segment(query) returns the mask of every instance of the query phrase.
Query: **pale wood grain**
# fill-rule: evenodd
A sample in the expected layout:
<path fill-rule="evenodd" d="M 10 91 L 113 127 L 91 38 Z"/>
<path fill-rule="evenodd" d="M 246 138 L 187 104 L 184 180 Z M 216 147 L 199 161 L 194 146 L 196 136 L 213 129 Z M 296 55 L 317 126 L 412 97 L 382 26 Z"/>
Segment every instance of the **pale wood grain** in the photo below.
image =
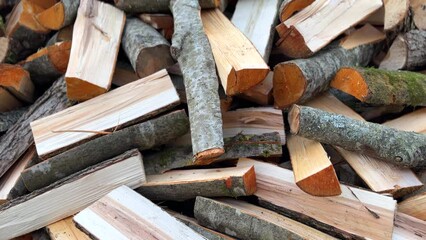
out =
<path fill-rule="evenodd" d="M 426 237 L 426 222 L 415 218 L 405 214 L 398 211 L 395 217 L 394 230 L 392 238 L 394 240 L 418 240 L 425 239 Z"/>
<path fill-rule="evenodd" d="M 424 221 L 426 221 L 426 192 L 423 192 L 409 198 L 403 201 L 398 204 L 398 211 L 414 217 Z"/>
<path fill-rule="evenodd" d="M 79 229 L 78 229 L 73 221 L 73 217 L 72 216 L 56 222 L 45 227 L 48 233 L 52 240 L 90 240 L 91 238 Z"/>

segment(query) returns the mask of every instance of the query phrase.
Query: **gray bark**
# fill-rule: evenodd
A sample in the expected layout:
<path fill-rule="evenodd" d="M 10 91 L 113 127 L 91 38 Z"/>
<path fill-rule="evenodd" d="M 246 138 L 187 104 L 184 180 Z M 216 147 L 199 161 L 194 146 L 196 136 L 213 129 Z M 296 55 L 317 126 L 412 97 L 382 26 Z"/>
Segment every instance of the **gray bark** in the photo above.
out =
<path fill-rule="evenodd" d="M 204 159 L 213 158 L 223 154 L 223 140 L 222 123 L 218 90 L 218 79 L 216 74 L 215 63 L 210 45 L 203 28 L 200 15 L 200 7 L 197 0 L 171 0 L 170 7 L 174 17 L 174 27 L 175 31 L 173 36 L 171 52 L 173 57 L 178 60 L 181 69 L 183 74 L 186 91 L 190 121 L 192 144 L 195 161 L 203 161 Z"/>
<path fill-rule="evenodd" d="M 338 146 L 350 151 L 356 151 L 386 161 L 405 167 L 426 167 L 426 135 L 412 132 L 399 131 L 379 124 L 356 120 L 340 115 L 326 112 L 313 108 L 294 105 L 289 114 L 289 120 L 292 133 L 327 144 Z"/>
<path fill-rule="evenodd" d="M 10 39 L 8 56 L 6 58 L 6 63 L 15 63 L 19 61 L 23 60 L 30 55 L 37 51 L 38 48 L 42 47 L 47 39 L 48 33 L 39 33 L 22 26 L 18 26 L 16 30 L 8 37 Z"/>
<path fill-rule="evenodd" d="M 188 132 L 189 128 L 188 119 L 184 110 L 174 112 L 152 120 L 128 127 L 85 143 L 53 157 L 34 166 L 22 172 L 21 177 L 29 191 L 33 191 L 39 189 L 92 165 L 96 164 L 126 151 L 130 149 L 137 148 L 144 150 L 163 144 Z"/>
<path fill-rule="evenodd" d="M 56 68 L 51 62 L 47 53 L 44 55 L 35 59 L 31 61 L 25 62 L 23 65 L 24 69 L 25 69 L 30 73 L 31 79 L 35 84 L 40 85 L 49 85 L 53 83 L 55 79 L 56 79 L 65 73 L 63 73 L 57 70 Z"/>
<path fill-rule="evenodd" d="M 131 13 L 158 13 L 162 12 L 165 13 L 170 12 L 169 5 L 171 1 L 169 0 L 114 0 L 115 6 L 121 9 L 126 12 Z M 213 8 L 219 7 L 217 5 L 217 0 L 199 0 L 200 7 L 204 9 Z"/>
<path fill-rule="evenodd" d="M 412 30 L 405 34 L 405 38 L 407 46 L 407 56 L 405 69 L 410 70 L 418 69 L 420 68 L 424 68 L 426 65 L 426 31 L 418 30 Z"/>
<path fill-rule="evenodd" d="M 22 108 L 20 109 L 7 112 L 1 112 L 0 115 L 0 132 L 5 132 L 16 123 L 21 116 L 29 109 L 26 108 Z"/>
<path fill-rule="evenodd" d="M 64 21 L 62 25 L 62 28 L 71 24 L 75 21 L 77 15 L 78 9 L 80 2 L 80 0 L 61 0 L 62 4 L 63 2 L 65 12 L 64 13 Z"/>

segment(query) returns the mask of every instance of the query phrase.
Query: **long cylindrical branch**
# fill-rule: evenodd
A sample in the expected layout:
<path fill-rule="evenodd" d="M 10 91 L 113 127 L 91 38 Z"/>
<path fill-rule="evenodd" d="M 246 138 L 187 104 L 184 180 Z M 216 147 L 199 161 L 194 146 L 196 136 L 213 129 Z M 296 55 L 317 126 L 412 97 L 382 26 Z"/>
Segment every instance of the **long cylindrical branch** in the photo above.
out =
<path fill-rule="evenodd" d="M 126 12 L 133 13 L 153 13 L 166 12 L 170 12 L 169 5 L 171 1 L 169 0 L 114 0 L 115 6 L 121 9 Z M 203 9 L 214 8 L 218 7 L 220 3 L 220 0 L 198 0 L 199 4 Z"/>
<path fill-rule="evenodd" d="M 174 17 L 174 26 L 175 30 L 172 41 L 172 56 L 178 60 L 183 74 L 186 91 L 190 122 L 193 152 L 196 162 L 202 162 L 206 159 L 211 159 L 224 153 L 222 123 L 218 90 L 218 79 L 216 74 L 215 63 L 210 45 L 203 28 L 200 16 L 200 7 L 197 0 L 171 0 L 170 7 Z"/>
<path fill-rule="evenodd" d="M 406 167 L 426 167 L 426 135 L 412 132 L 401 131 L 378 124 L 351 119 L 342 115 L 334 114 L 313 108 L 294 105 L 290 111 L 289 115 L 289 119 L 291 131 L 294 134 L 321 142 L 341 147 L 347 150 L 359 152 L 386 161 Z"/>
<path fill-rule="evenodd" d="M 0 132 L 5 132 L 18 121 L 18 119 L 29 109 L 25 108 L 21 108 L 19 109 L 7 112 L 4 112 L 0 113 Z"/>

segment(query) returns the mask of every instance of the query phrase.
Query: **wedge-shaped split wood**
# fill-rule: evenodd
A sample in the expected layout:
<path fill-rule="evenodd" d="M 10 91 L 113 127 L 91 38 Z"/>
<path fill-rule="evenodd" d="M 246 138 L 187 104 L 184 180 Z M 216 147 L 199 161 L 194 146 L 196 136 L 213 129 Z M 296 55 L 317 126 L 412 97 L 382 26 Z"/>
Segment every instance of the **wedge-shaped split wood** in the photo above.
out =
<path fill-rule="evenodd" d="M 241 201 L 230 199 L 221 199 L 215 200 L 203 197 L 197 197 L 195 203 L 194 210 L 194 214 L 200 224 L 202 225 L 230 235 L 239 239 L 302 239 L 315 239 L 319 240 L 326 239 L 336 239 L 328 235 L 301 223 L 278 214 L 272 211 Z"/>
<path fill-rule="evenodd" d="M 403 201 L 398 204 L 398 211 L 414 217 L 424 221 L 426 221 L 426 192 L 415 195 Z"/>
<path fill-rule="evenodd" d="M 8 239 L 25 234 L 43 227 L 76 213 L 99 199 L 106 194 L 119 186 L 126 185 L 132 188 L 138 187 L 145 182 L 145 175 L 142 161 L 142 157 L 137 150 L 133 150 L 77 173 L 40 190 L 16 199 L 0 207 L 0 235 L 2 239 Z"/>
<path fill-rule="evenodd" d="M 69 149 L 84 141 L 100 136 L 99 133 L 127 126 L 151 117 L 167 110 L 175 106 L 179 103 L 179 98 L 169 76 L 165 70 L 163 70 L 154 74 L 116 89 L 103 95 L 69 108 L 63 111 L 38 120 L 31 123 L 31 125 L 38 154 L 43 159 L 56 155 Z"/>
<path fill-rule="evenodd" d="M 182 201 L 194 198 L 197 196 L 214 197 L 236 197 L 253 195 L 256 190 L 256 176 L 253 166 L 243 166 L 241 167 L 236 167 L 209 169 L 179 170 L 175 170 L 156 175 L 147 175 L 147 182 L 136 190 L 144 196 L 152 200 L 163 200 Z"/>
<path fill-rule="evenodd" d="M 425 239 L 426 235 L 426 222 L 416 218 L 410 216 L 405 214 L 398 211 L 395 217 L 394 230 L 392 238 L 394 240 L 406 240 L 408 239 L 413 240 L 420 240 Z"/>
<path fill-rule="evenodd" d="M 45 28 L 54 30 L 58 30 L 73 23 L 76 17 L 80 1 L 81 0 L 61 0 L 52 6 L 41 12 L 36 15 L 37 21 Z"/>
<path fill-rule="evenodd" d="M 165 13 L 170 12 L 169 6 L 171 1 L 169 0 L 157 0 L 153 2 L 152 0 L 114 0 L 115 6 L 120 9 L 126 12 L 131 13 L 157 13 L 161 12 Z M 206 9 L 212 8 L 216 8 L 220 6 L 220 0 L 198 0 L 199 4 L 201 8 Z"/>
<path fill-rule="evenodd" d="M 273 105 L 273 79 L 274 73 L 271 71 L 263 81 L 257 85 L 251 88 L 239 95 L 238 96 L 245 99 L 256 103 L 264 106 L 269 105 Z"/>
<path fill-rule="evenodd" d="M 16 65 L 4 64 L 0 64 L 0 86 L 6 89 L 16 97 L 20 100 L 28 103 L 32 103 L 34 99 L 34 86 L 31 80 L 30 75 L 25 69 L 20 66 Z"/>
<path fill-rule="evenodd" d="M 342 185 L 342 195 L 334 197 L 315 197 L 305 193 L 297 187 L 294 181 L 293 173 L 289 170 L 267 163 L 246 159 L 240 159 L 238 165 L 243 166 L 249 166 L 254 165 L 256 173 L 257 190 L 255 194 L 259 199 L 261 205 L 274 211 L 306 224 L 329 234 L 339 238 L 356 239 L 392 239 L 393 224 L 396 207 L 396 201 L 389 197 L 359 189 Z"/>
<path fill-rule="evenodd" d="M 287 146 L 290 154 L 291 162 L 295 179 L 295 183 L 305 192 L 314 196 L 335 196 L 341 194 L 340 184 L 333 166 L 328 156 L 321 143 L 297 136 L 289 136 Z"/>
<path fill-rule="evenodd" d="M 169 14 L 153 13 L 143 13 L 139 15 L 139 19 L 140 19 L 144 22 L 150 25 L 154 28 L 158 30 L 163 29 L 173 29 L 174 25 L 173 16 Z"/>
<path fill-rule="evenodd" d="M 350 27 L 355 25 L 382 6 L 384 4 L 379 0 L 365 0 L 355 1 L 335 0 L 331 1 L 325 0 L 317 0 L 293 16 L 283 22 L 277 30 L 281 38 L 277 44 L 281 52 L 290 57 L 295 58 L 305 58 L 317 52 Z"/>
<path fill-rule="evenodd" d="M 117 188 L 82 211 L 74 217 L 74 221 L 82 228 L 92 236 L 98 239 L 112 240 L 121 239 L 166 239 L 199 240 L 206 239 L 173 217 L 156 205 L 144 197 L 140 195 L 128 187 L 123 186 Z"/>
<path fill-rule="evenodd" d="M 108 91 L 111 85 L 112 78 L 121 41 L 121 37 L 125 23 L 125 14 L 120 10 L 108 4 L 95 0 L 81 0 L 76 20 L 74 24 L 72 42 L 77 43 L 72 45 L 69 63 L 65 77 L 67 85 L 67 95 L 70 100 L 84 101 L 102 94 Z"/>
<path fill-rule="evenodd" d="M 226 17 L 219 9 L 213 10 L 206 10 L 201 13 L 204 29 L 209 40 L 215 60 L 221 82 L 226 94 L 232 96 L 243 92 L 258 84 L 265 79 L 269 72 L 269 68 L 255 47 Z"/>
<path fill-rule="evenodd" d="M 91 238 L 79 229 L 78 229 L 76 225 L 73 221 L 73 217 L 68 217 L 64 219 L 51 224 L 47 226 L 46 225 L 46 230 L 52 240 L 91 240 Z"/>
<path fill-rule="evenodd" d="M 409 14 L 409 0 L 385 0 L 387 1 L 383 1 L 384 9 L 384 30 L 387 31 L 397 30 L 397 28 L 404 24 L 405 19 Z"/>

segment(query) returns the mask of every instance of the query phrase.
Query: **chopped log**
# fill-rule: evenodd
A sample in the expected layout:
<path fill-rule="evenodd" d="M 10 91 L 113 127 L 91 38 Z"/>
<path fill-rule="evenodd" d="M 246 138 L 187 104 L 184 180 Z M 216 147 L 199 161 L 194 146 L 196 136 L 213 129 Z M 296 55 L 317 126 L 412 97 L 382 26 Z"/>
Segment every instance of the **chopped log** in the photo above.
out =
<path fill-rule="evenodd" d="M 401 34 L 395 39 L 390 48 L 386 56 L 380 64 L 380 68 L 390 70 L 398 70 L 402 69 L 411 70 L 415 70 L 426 66 L 426 30 L 412 30 L 404 34 Z"/>
<path fill-rule="evenodd" d="M 170 6 L 174 19 L 175 31 L 172 41 L 171 51 L 173 58 L 177 60 L 179 64 L 183 74 L 187 98 L 188 109 L 190 121 L 191 135 L 194 160 L 195 163 L 203 163 L 204 160 L 217 157 L 224 153 L 223 145 L 222 122 L 220 108 L 220 103 L 218 93 L 218 81 L 212 52 L 207 38 L 204 32 L 200 14 L 200 7 L 197 0 L 171 0 Z"/>
<path fill-rule="evenodd" d="M 150 239 L 172 239 L 193 240 L 204 239 L 203 237 L 173 217 L 156 205 L 144 197 L 138 194 L 128 187 L 122 186 L 112 191 L 76 215 L 74 219 L 78 226 L 95 238 L 108 240 L 121 239 L 133 239 L 137 240 Z"/>
<path fill-rule="evenodd" d="M 328 47 L 319 52 L 311 58 L 294 60 L 281 63 L 275 66 L 274 70 L 273 87 L 273 91 L 275 107 L 282 109 L 290 107 L 293 103 L 301 103 L 305 102 L 321 92 L 327 90 L 330 82 L 341 67 L 346 66 L 366 66 L 371 60 L 375 54 L 378 45 L 374 44 L 362 44 L 356 47 L 349 49 L 344 48 L 338 42 L 334 42 Z M 347 39 L 351 39 L 351 34 Z"/>
<path fill-rule="evenodd" d="M 43 8 L 29 0 L 21 0 L 14 8 L 11 13 L 10 17 L 6 23 L 6 36 L 10 39 L 8 52 L 6 58 L 7 62 L 14 63 L 24 59 L 31 54 L 36 51 L 39 47 L 43 46 L 47 38 L 47 35 L 50 31 L 39 24 L 35 18 L 36 14 L 44 10 Z"/>
<path fill-rule="evenodd" d="M 1 133 L 5 132 L 15 124 L 18 120 L 27 110 L 27 108 L 19 108 L 19 109 L 7 112 L 4 112 L 0 113 L 0 133 Z"/>
<path fill-rule="evenodd" d="M 30 103 L 34 102 L 34 87 L 33 83 L 30 78 L 30 74 L 26 70 L 20 66 L 16 65 L 4 64 L 0 64 L 0 86 L 6 89 L 18 99 L 25 102 Z"/>
<path fill-rule="evenodd" d="M 169 14 L 153 13 L 144 13 L 139 15 L 139 18 L 144 22 L 150 25 L 154 28 L 158 30 L 163 29 L 173 29 L 174 25 L 173 16 Z"/>
<path fill-rule="evenodd" d="M 269 72 L 269 68 L 255 47 L 246 36 L 237 29 L 218 8 L 214 10 L 204 10 L 201 14 L 204 29 L 209 40 L 215 60 L 221 82 L 226 94 L 232 96 L 243 92 L 258 84 L 264 80 Z"/>
<path fill-rule="evenodd" d="M 102 131 L 117 130 L 122 127 L 125 127 L 149 118 L 168 110 L 175 106 L 179 103 L 179 98 L 166 71 L 164 70 L 109 92 L 98 97 L 72 107 L 60 112 L 38 120 L 31 123 L 31 125 L 38 154 L 43 160 L 65 151 L 83 142 L 100 136 Z"/>
<path fill-rule="evenodd" d="M 405 71 L 389 71 L 380 69 L 351 67 L 344 67 L 337 72 L 335 78 L 331 81 L 330 86 L 353 96 L 362 102 L 375 105 L 401 105 L 422 106 L 426 106 L 426 77 L 424 74 Z"/>
<path fill-rule="evenodd" d="M 406 239 L 415 240 L 420 240 L 425 238 L 426 236 L 426 222 L 415 218 L 405 214 L 398 211 L 395 217 L 394 230 L 392 238 L 394 240 L 408 240 Z"/>
<path fill-rule="evenodd" d="M 410 4 L 412 19 L 416 27 L 420 30 L 426 30 L 426 19 L 425 21 L 426 13 L 425 4 L 423 0 L 410 0 L 409 2 Z"/>
<path fill-rule="evenodd" d="M 54 30 L 58 30 L 69 25 L 73 23 L 76 18 L 78 9 L 80 2 L 79 0 L 61 0 L 52 6 L 37 14 L 36 17 L 37 21 L 44 27 L 48 29 Z"/>
<path fill-rule="evenodd" d="M 223 199 L 215 200 L 199 196 L 195 200 L 194 214 L 198 222 L 202 225 L 230 235 L 239 239 L 302 239 L 336 239 L 330 236 L 310 227 L 286 217 L 280 215 L 272 211 L 241 201 L 230 199 Z"/>
<path fill-rule="evenodd" d="M 363 154 L 347 151 L 338 147 L 334 147 L 346 160 L 355 171 L 373 191 L 381 193 L 390 193 L 396 198 L 414 191 L 422 186 L 422 184 L 416 176 L 410 169 L 397 166 L 394 164 L 370 157 Z M 325 94 L 307 103 L 308 107 L 309 106 L 335 113 L 344 115 L 357 120 L 363 120 L 363 118 L 330 94 Z M 417 131 L 417 126 L 424 126 L 426 130 L 424 122 L 420 122 L 424 119 L 426 112 L 425 110 L 418 110 L 423 112 L 423 118 L 415 113 L 409 114 L 385 124 L 386 126 L 405 131 Z"/>
<path fill-rule="evenodd" d="M 380 8 L 383 4 L 381 0 L 367 1 L 355 1 L 349 2 L 341 0 L 337 1 L 320 0 L 314 2 L 293 16 L 283 22 L 277 30 L 281 38 L 278 42 L 277 45 L 281 52 L 286 55 L 293 58 L 305 58 L 310 56 L 317 52 L 346 30 L 362 20 L 370 14 Z"/>
<path fill-rule="evenodd" d="M 145 180 L 144 167 L 143 169 L 142 157 L 136 149 L 125 153 L 112 159 L 86 169 L 59 181 L 47 187 L 13 200 L 6 204 L 3 204 L 0 208 L 0 235 L 5 239 L 9 239 L 35 230 L 72 215 L 83 209 L 117 187 L 124 185 L 134 188 L 139 187 Z M 28 218 L 30 213 L 37 221 Z"/>
<path fill-rule="evenodd" d="M 130 18 L 132 19 L 127 19 L 123 34 L 122 43 L 123 48 L 127 55 L 135 71 L 140 78 L 145 77 L 174 64 L 174 61 L 171 56 L 170 49 L 170 45 L 166 39 L 156 30 L 147 24 L 136 18 Z"/>
<path fill-rule="evenodd" d="M 0 86 L 0 112 L 6 112 L 14 110 L 22 106 L 22 103 L 14 96 L 8 91 L 4 88 Z"/>
<path fill-rule="evenodd" d="M 341 194 L 340 184 L 333 166 L 327 154 L 321 144 L 318 142 L 296 136 L 290 136 L 287 143 L 287 147 L 289 151 L 296 185 L 305 192 L 314 196 L 336 196 Z"/>
<path fill-rule="evenodd" d="M 393 222 L 396 206 L 396 201 L 389 197 L 359 189 L 342 185 L 342 194 L 339 196 L 322 198 L 311 196 L 300 190 L 294 182 L 293 173 L 289 170 L 267 163 L 246 159 L 240 159 L 239 165 L 254 165 L 256 173 L 257 190 L 255 194 L 259 199 L 260 205 L 305 224 L 336 237 L 349 239 L 392 239 Z"/>
<path fill-rule="evenodd" d="M 136 74 L 132 67 L 129 63 L 119 62 L 117 62 L 112 80 L 112 84 L 116 85 L 116 86 L 120 87 L 137 80 L 140 79 Z M 173 77 L 172 80 L 173 82 Z"/>
<path fill-rule="evenodd" d="M 247 167 L 239 167 L 219 168 L 205 169 L 183 170 L 175 170 L 156 175 L 147 175 L 147 182 L 140 187 L 136 191 L 151 200 L 160 200 L 183 201 L 192 199 L 198 196 L 211 197 L 236 197 L 253 195 L 256 190 L 256 176 L 253 166 Z"/>
<path fill-rule="evenodd" d="M 23 64 L 23 67 L 29 72 L 34 83 L 40 85 L 47 85 L 51 84 L 54 80 L 62 75 L 66 72 L 69 60 L 71 45 L 71 41 L 66 41 L 64 42 L 60 42 L 50 46 L 41 49 L 37 52 L 28 57 Z"/>
<path fill-rule="evenodd" d="M 154 1 L 148 0 L 114 0 L 115 6 L 120 9 L 128 13 L 166 13 L 172 11 L 173 13 L 173 10 L 169 8 L 170 4 L 173 1 L 167 0 L 158 0 Z M 201 8 L 206 9 L 219 7 L 221 0 L 198 0 L 199 4 Z"/>
<path fill-rule="evenodd" d="M 69 106 L 68 100 L 67 102 L 65 84 L 63 78 L 59 78 L 28 110 L 1 138 L 0 145 L 0 177 L 24 154 L 33 142 L 33 137 L 30 126 L 30 122 L 35 120 L 62 110 Z"/>
<path fill-rule="evenodd" d="M 63 28 L 56 32 L 49 40 L 46 45 L 46 47 L 53 45 L 56 43 L 61 42 L 71 41 L 72 40 L 73 26 L 74 25 L 70 25 L 68 26 Z"/>
<path fill-rule="evenodd" d="M 189 128 L 189 123 L 185 111 L 181 110 L 138 124 L 116 131 L 110 134 L 104 135 L 93 140 L 77 146 L 67 151 L 46 160 L 22 172 L 21 177 L 30 192 L 49 185 L 61 179 L 84 169 L 98 163 L 131 149 L 136 148 L 142 151 L 164 144 L 188 132 Z"/>
<path fill-rule="evenodd" d="M 272 46 L 272 42 L 274 35 L 274 28 L 276 24 L 276 20 L 280 3 L 279 0 L 266 1 L 248 0 L 243 1 L 238 1 L 233 14 L 231 21 L 252 43 L 266 62 L 269 60 L 269 57 Z"/>
<path fill-rule="evenodd" d="M 285 21 L 289 18 L 295 13 L 302 10 L 314 2 L 314 0 L 283 0 L 283 1 L 280 6 L 279 13 L 279 18 L 280 22 L 284 22 Z"/>
<path fill-rule="evenodd" d="M 384 30 L 387 31 L 391 31 L 396 30 L 399 26 L 403 25 L 406 17 L 408 16 L 409 12 L 409 0 L 385 0 L 387 1 L 383 1 L 384 9 Z"/>
<path fill-rule="evenodd" d="M 273 79 L 274 73 L 271 71 L 263 81 L 257 85 L 251 88 L 239 95 L 238 96 L 245 99 L 264 106 L 273 104 L 273 96 L 272 92 L 273 86 Z"/>
<path fill-rule="evenodd" d="M 406 199 L 398 204 L 398 211 L 414 217 L 424 221 L 426 221 L 426 192 L 418 194 Z"/>
<path fill-rule="evenodd" d="M 126 15 L 123 12 L 108 4 L 95 0 L 81 0 L 76 20 L 74 26 L 72 42 L 77 43 L 72 45 L 68 68 L 65 75 L 65 79 L 67 84 L 67 95 L 70 100 L 83 101 L 102 94 L 108 91 L 110 87 L 113 74 L 120 45 L 122 32 L 125 24 Z M 92 54 L 94 52 L 100 54 Z"/>
<path fill-rule="evenodd" d="M 47 226 L 46 225 L 46 230 L 52 240 L 91 240 L 91 238 L 79 229 L 77 228 L 75 223 L 73 221 L 73 217 L 69 217 L 51 224 Z"/>

